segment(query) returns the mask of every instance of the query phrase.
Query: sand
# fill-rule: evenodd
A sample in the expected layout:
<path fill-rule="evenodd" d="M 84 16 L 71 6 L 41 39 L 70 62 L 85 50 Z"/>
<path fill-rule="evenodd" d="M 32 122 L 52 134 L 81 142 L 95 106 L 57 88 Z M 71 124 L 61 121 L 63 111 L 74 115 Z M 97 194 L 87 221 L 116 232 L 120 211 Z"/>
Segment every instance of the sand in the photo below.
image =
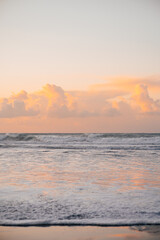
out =
<path fill-rule="evenodd" d="M 150 226 L 116 227 L 90 227 L 86 226 L 86 227 L 82 226 L 78 227 L 55 226 L 47 227 L 10 227 L 0 226 L 0 240 L 65 240 L 103 240 L 116 240 L 120 240 L 124 239 L 128 240 L 132 240 L 136 239 L 141 240 L 160 240 L 160 226 L 154 225 Z"/>

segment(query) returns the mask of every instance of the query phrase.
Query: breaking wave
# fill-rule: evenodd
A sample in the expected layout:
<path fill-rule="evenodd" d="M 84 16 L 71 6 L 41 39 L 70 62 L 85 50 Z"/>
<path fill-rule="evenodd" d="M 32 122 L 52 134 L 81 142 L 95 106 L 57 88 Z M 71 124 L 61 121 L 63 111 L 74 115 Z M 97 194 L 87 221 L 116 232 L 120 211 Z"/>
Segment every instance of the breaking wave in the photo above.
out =
<path fill-rule="evenodd" d="M 28 134 L 6 134 L 3 138 L 2 140 L 5 141 L 27 141 L 36 140 L 37 139 L 36 136 Z"/>
<path fill-rule="evenodd" d="M 64 220 L 66 221 L 61 220 L 61 221 L 43 220 L 28 220 L 22 221 L 24 220 L 18 221 L 14 221 L 9 220 L 5 221 L 0 221 L 0 226 L 17 226 L 21 227 L 38 226 L 100 226 L 104 227 L 125 226 L 133 226 L 152 225 L 160 225 L 160 222 L 156 221 L 138 221 L 140 220 L 135 221 L 131 220 L 125 221 L 110 221 L 106 222 L 102 220 L 102 221 L 86 220 L 84 221 L 79 220 L 69 221 Z"/>

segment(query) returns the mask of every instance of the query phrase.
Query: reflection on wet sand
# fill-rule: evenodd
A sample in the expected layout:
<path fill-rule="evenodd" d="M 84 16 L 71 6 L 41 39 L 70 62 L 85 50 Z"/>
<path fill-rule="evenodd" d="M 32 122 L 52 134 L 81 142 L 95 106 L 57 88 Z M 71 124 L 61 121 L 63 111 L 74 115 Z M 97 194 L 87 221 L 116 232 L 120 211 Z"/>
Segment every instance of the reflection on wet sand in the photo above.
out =
<path fill-rule="evenodd" d="M 131 226 L 130 229 L 133 230 L 141 232 L 146 232 L 153 235 L 158 235 L 160 238 L 160 225 L 146 225 L 142 226 Z"/>
<path fill-rule="evenodd" d="M 5 240 L 22 240 L 20 239 L 26 240 L 30 239 L 31 240 L 41 240 L 45 239 L 50 240 L 87 240 L 139 240 L 160 240 L 160 226 L 144 226 L 122 227 L 67 227 L 63 226 L 41 227 L 0 227 L 0 239 Z"/>

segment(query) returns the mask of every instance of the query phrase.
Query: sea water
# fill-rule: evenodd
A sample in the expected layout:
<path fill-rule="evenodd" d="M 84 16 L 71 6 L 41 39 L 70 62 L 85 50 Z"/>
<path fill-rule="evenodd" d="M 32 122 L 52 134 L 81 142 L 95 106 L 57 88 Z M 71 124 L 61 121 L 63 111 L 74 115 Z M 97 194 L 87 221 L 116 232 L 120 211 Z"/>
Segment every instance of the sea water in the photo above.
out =
<path fill-rule="evenodd" d="M 0 134 L 0 225 L 28 226 L 37 225 L 95 225 L 108 226 L 148 224 L 160 224 L 160 134 Z"/>

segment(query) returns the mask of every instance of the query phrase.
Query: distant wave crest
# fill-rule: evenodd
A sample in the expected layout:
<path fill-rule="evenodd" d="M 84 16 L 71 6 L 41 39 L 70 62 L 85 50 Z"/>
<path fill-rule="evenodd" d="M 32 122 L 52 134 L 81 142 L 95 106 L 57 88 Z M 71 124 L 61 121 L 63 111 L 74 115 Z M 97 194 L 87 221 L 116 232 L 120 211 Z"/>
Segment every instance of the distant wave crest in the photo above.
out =
<path fill-rule="evenodd" d="M 6 134 L 2 140 L 5 141 L 3 140 L 7 141 L 5 140 L 14 141 L 27 141 L 36 140 L 36 137 L 32 135 L 26 134 Z"/>
<path fill-rule="evenodd" d="M 160 135 L 159 133 L 92 133 L 88 134 L 88 137 L 99 138 L 144 138 L 159 137 Z"/>

